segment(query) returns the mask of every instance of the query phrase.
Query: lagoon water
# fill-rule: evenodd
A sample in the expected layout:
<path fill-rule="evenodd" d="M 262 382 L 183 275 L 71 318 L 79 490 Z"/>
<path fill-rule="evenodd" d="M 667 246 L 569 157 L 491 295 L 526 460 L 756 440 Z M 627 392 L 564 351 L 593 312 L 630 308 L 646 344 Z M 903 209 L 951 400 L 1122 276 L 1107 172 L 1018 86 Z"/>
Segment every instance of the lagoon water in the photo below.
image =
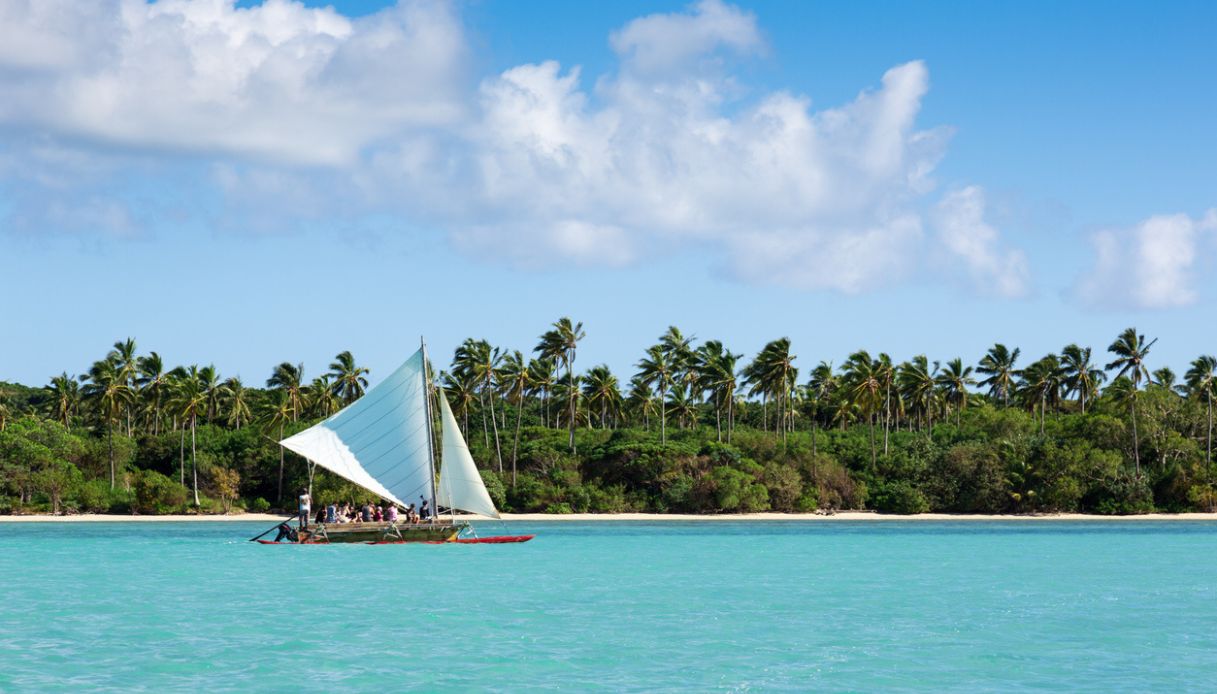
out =
<path fill-rule="evenodd" d="M 508 532 L 536 532 L 538 539 L 522 545 L 408 546 L 263 546 L 243 541 L 264 527 L 242 523 L 0 524 L 0 691 L 562 691 L 988 691 L 992 690 L 1201 691 L 1217 687 L 1217 524 L 1194 522 L 884 522 L 544 523 L 509 526 Z"/>

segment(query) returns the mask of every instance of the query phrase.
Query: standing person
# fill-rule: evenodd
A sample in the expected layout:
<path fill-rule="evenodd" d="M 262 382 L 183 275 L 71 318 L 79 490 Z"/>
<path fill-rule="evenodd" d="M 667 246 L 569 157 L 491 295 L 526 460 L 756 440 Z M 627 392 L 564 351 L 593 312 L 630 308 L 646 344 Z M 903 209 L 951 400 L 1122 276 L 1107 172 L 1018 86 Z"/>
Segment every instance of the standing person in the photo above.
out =
<path fill-rule="evenodd" d="M 301 488 L 299 498 L 298 515 L 299 527 L 302 529 L 308 527 L 311 509 L 311 497 L 306 488 Z"/>

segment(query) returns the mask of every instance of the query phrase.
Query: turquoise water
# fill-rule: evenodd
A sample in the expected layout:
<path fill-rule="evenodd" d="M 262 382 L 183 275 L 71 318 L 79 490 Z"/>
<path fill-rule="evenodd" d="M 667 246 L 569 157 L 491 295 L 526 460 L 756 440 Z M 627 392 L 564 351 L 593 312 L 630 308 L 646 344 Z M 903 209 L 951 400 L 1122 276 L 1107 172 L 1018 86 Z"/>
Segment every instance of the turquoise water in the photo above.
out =
<path fill-rule="evenodd" d="M 0 691 L 470 691 L 816 690 L 901 691 L 1067 690 L 1104 692 L 1213 690 L 1217 676 L 1217 523 L 953 523 L 869 522 L 511 524 L 510 532 L 536 532 L 539 538 L 527 544 L 491 546 L 263 546 L 242 541 L 265 527 L 240 523 L 0 524 Z"/>

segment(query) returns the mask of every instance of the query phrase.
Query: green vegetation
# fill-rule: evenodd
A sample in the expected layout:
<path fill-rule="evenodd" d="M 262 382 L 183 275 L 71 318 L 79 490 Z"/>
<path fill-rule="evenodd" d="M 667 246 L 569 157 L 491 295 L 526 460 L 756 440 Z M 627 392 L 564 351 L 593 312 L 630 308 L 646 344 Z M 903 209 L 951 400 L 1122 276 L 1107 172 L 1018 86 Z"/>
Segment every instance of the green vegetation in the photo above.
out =
<path fill-rule="evenodd" d="M 1107 348 L 1111 362 L 1100 365 L 1091 349 L 1073 345 L 1025 364 L 1019 349 L 996 344 L 973 365 L 958 357 L 941 363 L 920 355 L 900 363 L 862 350 L 848 356 L 839 370 L 823 360 L 803 380 L 789 339 L 773 340 L 748 362 L 716 340 L 699 343 L 673 326 L 645 351 L 624 386 L 605 364 L 576 371 L 576 352 L 585 335 L 582 324 L 563 318 L 541 335 L 531 357 L 470 338 L 458 347 L 450 366 L 436 374 L 478 462 L 494 502 L 504 510 L 560 513 L 634 511 L 708 513 L 864 508 L 891 513 L 995 513 L 1082 512 L 1115 514 L 1209 510 L 1213 507 L 1212 403 L 1217 381 L 1217 358 L 1199 356 L 1178 385 L 1170 369 L 1150 370 L 1152 341 L 1129 328 Z M 0 512 L 213 513 L 244 509 L 262 511 L 286 506 L 298 487 L 312 485 L 315 497 L 359 500 L 367 494 L 320 470 L 310 480 L 307 464 L 275 443 L 361 397 L 369 374 L 347 350 L 338 354 L 326 374 L 306 381 L 304 365 L 284 362 L 273 368 L 262 389 L 196 365 L 167 369 L 157 352 L 140 356 L 129 338 L 77 377 L 62 373 L 40 389 L 0 382 Z"/>

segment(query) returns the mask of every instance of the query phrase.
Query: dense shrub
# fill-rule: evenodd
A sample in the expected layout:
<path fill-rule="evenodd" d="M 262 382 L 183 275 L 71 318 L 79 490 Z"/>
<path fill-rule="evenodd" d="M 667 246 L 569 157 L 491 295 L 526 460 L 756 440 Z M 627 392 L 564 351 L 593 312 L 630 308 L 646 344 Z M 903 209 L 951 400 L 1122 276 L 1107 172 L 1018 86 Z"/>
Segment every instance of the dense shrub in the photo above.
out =
<path fill-rule="evenodd" d="M 132 484 L 135 502 L 135 510 L 141 513 L 152 514 L 165 514 L 180 511 L 186 502 L 188 490 L 176 481 L 152 470 L 146 470 L 136 475 Z"/>
<path fill-rule="evenodd" d="M 907 481 L 903 481 L 889 482 L 878 484 L 870 495 L 870 506 L 880 512 L 900 514 L 915 514 L 924 513 L 930 510 L 930 506 L 924 494 Z"/>

